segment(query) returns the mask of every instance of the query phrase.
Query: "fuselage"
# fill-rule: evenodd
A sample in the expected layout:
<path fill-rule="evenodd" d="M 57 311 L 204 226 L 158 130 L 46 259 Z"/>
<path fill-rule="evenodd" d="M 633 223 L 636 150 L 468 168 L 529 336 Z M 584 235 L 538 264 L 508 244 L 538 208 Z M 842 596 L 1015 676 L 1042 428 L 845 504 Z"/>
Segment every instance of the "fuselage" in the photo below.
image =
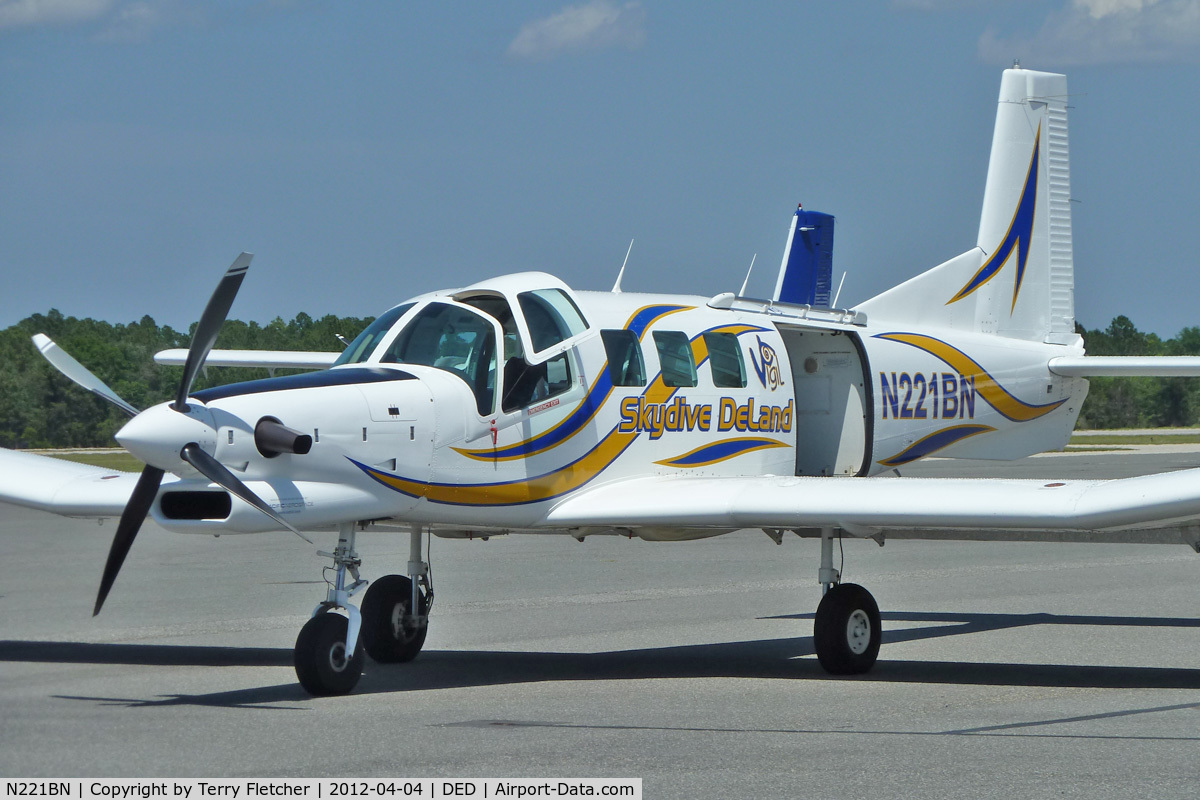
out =
<path fill-rule="evenodd" d="M 535 530 L 561 499 L 596 486 L 647 475 L 805 475 L 838 478 L 872 476 L 930 456 L 1010 459 L 1064 446 L 1074 426 L 1088 384 L 1049 373 L 1046 362 L 1065 348 L 968 332 L 929 330 L 853 312 L 812 309 L 733 298 L 573 291 L 547 274 L 525 273 L 414 299 L 390 310 L 353 342 L 331 370 L 197 391 L 192 415 L 211 430 L 200 442 L 298 527 L 321 528 L 350 513 L 364 520 L 390 518 L 467 530 Z M 180 483 L 167 485 L 153 514 L 170 528 L 202 532 L 269 530 L 272 521 L 228 497 L 169 458 L 170 447 L 158 447 L 159 466 L 182 475 Z M 264 455 L 255 444 L 254 426 L 265 417 L 313 437 L 310 453 Z"/>

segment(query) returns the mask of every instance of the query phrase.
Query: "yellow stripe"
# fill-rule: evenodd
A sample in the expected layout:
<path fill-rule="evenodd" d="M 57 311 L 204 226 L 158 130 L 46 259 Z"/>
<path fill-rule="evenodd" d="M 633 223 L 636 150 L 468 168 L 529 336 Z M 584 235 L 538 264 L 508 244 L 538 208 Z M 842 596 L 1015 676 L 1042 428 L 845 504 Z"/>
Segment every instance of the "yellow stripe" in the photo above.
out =
<path fill-rule="evenodd" d="M 696 308 L 691 306 L 684 306 L 678 308 L 670 309 L 655 316 L 645 323 L 639 338 L 643 338 L 650 327 L 663 318 L 671 314 L 693 310 Z M 652 304 L 638 309 L 632 314 L 623 327 L 627 330 L 632 325 L 638 314 L 656 304 Z"/>
<path fill-rule="evenodd" d="M 1015 421 L 1024 422 L 1039 418 L 1053 411 L 1063 403 L 1066 399 L 1043 405 L 1028 404 L 1018 399 L 1006 390 L 978 363 L 961 351 L 946 343 L 929 336 L 909 333 L 880 334 L 876 337 L 906 344 L 928 352 L 946 363 L 965 377 L 974 379 L 976 391 L 1001 414 Z"/>
<path fill-rule="evenodd" d="M 612 394 L 611 389 L 600 401 L 591 415 L 579 425 L 574 433 L 535 451 L 520 453 L 509 456 L 497 457 L 492 451 L 483 449 L 472 450 L 452 448 L 458 454 L 477 461 L 494 462 L 521 460 L 554 448 L 569 440 L 588 425 L 596 416 Z M 571 419 L 574 414 L 595 388 L 599 380 L 598 375 L 580 402 L 556 425 L 532 438 L 506 446 L 504 448 L 519 447 L 535 439 L 548 436 Z M 657 321 L 671 314 L 683 311 L 692 310 L 696 307 L 687 306 L 668 310 L 652 318 L 644 327 L 643 334 Z M 623 326 L 628 329 L 639 313 L 653 306 L 647 305 L 636 310 Z M 603 368 L 608 368 L 606 362 Z"/>
<path fill-rule="evenodd" d="M 372 470 L 370 474 L 382 483 L 409 495 L 425 498 L 435 503 L 483 506 L 520 504 L 540 501 L 559 496 L 582 486 L 608 467 L 640 435 L 637 431 L 624 433 L 614 428 L 601 442 L 581 459 L 551 472 L 526 480 L 494 484 L 462 485 L 430 484 L 379 471 Z M 676 387 L 666 387 L 660 374 L 647 389 L 645 395 L 647 404 L 658 404 L 667 401 L 676 391 Z M 702 338 L 693 343 L 693 353 L 699 352 L 697 346 L 707 355 Z"/>
<path fill-rule="evenodd" d="M 450 448 L 459 454 L 474 460 L 495 463 L 520 460 L 545 452 L 558 446 L 569 440 L 589 425 L 602 409 L 612 395 L 614 386 L 598 403 L 591 415 L 579 425 L 576 431 L 570 435 L 539 449 L 507 456 L 496 456 L 493 451 L 485 449 L 470 450 L 456 447 Z M 704 332 L 730 333 L 736 336 L 744 333 L 764 330 L 759 326 L 740 324 L 732 324 L 715 328 Z M 505 445 L 505 449 L 517 447 L 539 438 L 548 436 L 569 421 L 579 406 L 577 405 L 570 413 L 566 414 L 560 422 L 537 436 L 509 445 Z M 696 364 L 700 365 L 709 355 L 701 335 L 692 345 Z M 653 322 L 677 311 L 692 310 L 694 306 L 663 312 L 646 325 L 647 329 Z M 600 379 L 598 375 L 579 404 L 582 404 L 595 388 Z M 648 306 L 644 306 L 632 315 L 626 325 L 627 329 L 635 316 Z M 601 369 L 607 369 L 607 363 Z"/>

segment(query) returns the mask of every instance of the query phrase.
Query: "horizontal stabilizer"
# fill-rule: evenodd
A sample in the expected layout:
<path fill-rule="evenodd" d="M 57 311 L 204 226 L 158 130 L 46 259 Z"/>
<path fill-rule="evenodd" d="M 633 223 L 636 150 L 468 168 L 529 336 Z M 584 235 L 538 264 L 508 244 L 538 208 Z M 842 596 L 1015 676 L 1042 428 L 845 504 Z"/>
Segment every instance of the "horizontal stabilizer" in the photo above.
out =
<path fill-rule="evenodd" d="M 1081 356 L 1077 357 L 1055 357 L 1048 362 L 1048 368 L 1052 373 L 1067 377 L 1200 377 L 1200 356 Z"/>
<path fill-rule="evenodd" d="M 205 362 L 205 367 L 218 366 L 276 369 L 277 368 L 322 369 L 332 366 L 341 353 L 334 352 L 308 351 L 225 350 L 211 350 Z M 157 364 L 170 366 L 183 366 L 186 362 L 188 351 L 184 349 L 171 349 L 157 352 L 153 358 Z"/>

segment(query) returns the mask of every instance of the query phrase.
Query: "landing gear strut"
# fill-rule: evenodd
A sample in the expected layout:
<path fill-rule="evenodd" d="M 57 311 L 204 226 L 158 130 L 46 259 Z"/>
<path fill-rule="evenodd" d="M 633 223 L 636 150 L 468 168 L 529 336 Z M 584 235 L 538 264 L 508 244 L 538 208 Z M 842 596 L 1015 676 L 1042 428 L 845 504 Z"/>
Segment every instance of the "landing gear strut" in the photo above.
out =
<path fill-rule="evenodd" d="M 359 633 L 362 626 L 362 618 L 358 609 L 349 603 L 349 598 L 368 583 L 361 579 L 358 571 L 361 561 L 355 549 L 355 523 L 343 523 L 339 528 L 339 542 L 333 553 L 318 553 L 333 560 L 335 576 L 329 587 L 326 600 L 318 605 L 298 636 L 294 651 L 294 664 L 299 683 L 313 695 L 345 694 L 355 687 L 361 675 L 363 660 L 362 650 L 358 646 Z M 354 580 L 349 586 L 346 582 L 347 574 Z"/>
<path fill-rule="evenodd" d="M 867 672 L 876 661 L 881 641 L 881 621 L 877 604 L 871 594 L 860 585 L 840 583 L 840 572 L 833 567 L 833 530 L 826 528 L 821 531 L 821 561 L 819 579 L 823 587 L 824 595 L 814 618 L 814 645 L 819 662 L 827 672 L 837 675 L 861 674 Z"/>
<path fill-rule="evenodd" d="M 410 558 L 408 565 L 408 576 L 388 575 L 373 582 L 365 594 L 362 606 L 363 627 L 362 634 L 363 646 L 374 660 L 381 663 L 397 663 L 411 661 L 422 649 L 428 629 L 428 612 L 433 600 L 432 580 L 429 565 L 422 557 L 421 528 L 414 525 L 411 531 Z"/>
<path fill-rule="evenodd" d="M 352 690 L 361 676 L 365 652 L 379 663 L 393 663 L 413 660 L 423 647 L 428 627 L 428 611 L 434 599 L 430 566 L 422 553 L 421 526 L 412 526 L 408 575 L 387 575 L 373 582 L 364 597 L 361 612 L 348 600 L 368 583 L 359 576 L 360 559 L 355 549 L 355 525 L 350 523 L 340 525 L 338 545 L 332 553 L 317 553 L 334 561 L 335 578 L 330 582 L 326 600 L 319 604 L 297 638 L 294 653 L 295 670 L 300 683 L 310 693 L 316 695 L 344 694 Z"/>

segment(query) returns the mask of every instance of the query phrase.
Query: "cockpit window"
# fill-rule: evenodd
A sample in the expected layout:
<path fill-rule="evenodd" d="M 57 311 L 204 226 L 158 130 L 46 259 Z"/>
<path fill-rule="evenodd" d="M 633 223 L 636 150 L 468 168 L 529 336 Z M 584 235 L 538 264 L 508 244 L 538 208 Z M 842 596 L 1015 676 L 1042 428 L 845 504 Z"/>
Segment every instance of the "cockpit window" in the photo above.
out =
<path fill-rule="evenodd" d="M 518 301 L 525 318 L 535 352 L 540 352 L 587 330 L 588 325 L 582 314 L 568 295 L 559 289 L 544 289 L 519 293 Z"/>
<path fill-rule="evenodd" d="M 357 336 L 336 360 L 332 366 L 345 364 L 364 362 L 372 353 L 381 340 L 398 320 L 416 304 L 406 303 L 388 310 L 380 316 Z"/>
<path fill-rule="evenodd" d="M 431 303 L 416 314 L 408 323 L 381 359 L 384 363 L 400 363 L 429 366 L 445 370 L 463 379 L 475 394 L 479 414 L 486 417 L 494 408 L 497 357 L 494 327 L 487 319 L 466 309 L 442 303 Z"/>
<path fill-rule="evenodd" d="M 505 359 L 524 355 L 515 319 L 508 302 L 503 296 L 491 295 L 480 295 L 469 297 L 458 297 L 459 302 L 472 306 L 495 318 L 501 323 L 504 339 L 503 355 Z"/>

